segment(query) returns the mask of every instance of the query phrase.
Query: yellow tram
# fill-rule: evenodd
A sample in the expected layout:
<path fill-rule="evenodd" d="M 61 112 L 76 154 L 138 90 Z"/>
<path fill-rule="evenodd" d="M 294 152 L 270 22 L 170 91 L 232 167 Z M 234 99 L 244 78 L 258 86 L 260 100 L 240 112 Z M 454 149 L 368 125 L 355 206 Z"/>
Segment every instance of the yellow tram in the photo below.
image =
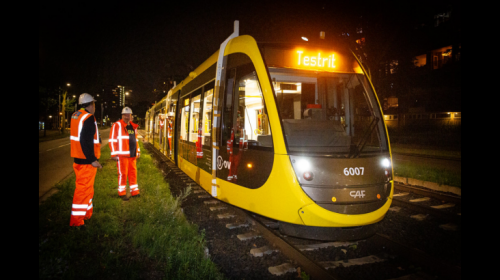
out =
<path fill-rule="evenodd" d="M 250 36 L 239 36 L 237 24 L 234 33 L 221 45 L 221 49 L 210 57 L 146 113 L 147 140 L 163 153 L 182 170 L 215 198 L 241 208 L 278 221 L 282 232 L 288 235 L 321 240 L 350 240 L 363 238 L 377 231 L 377 223 L 383 219 L 391 204 L 393 192 L 393 169 L 388 136 L 380 104 L 372 84 L 362 65 L 352 52 L 339 46 L 328 48 L 279 44 L 259 44 Z"/>

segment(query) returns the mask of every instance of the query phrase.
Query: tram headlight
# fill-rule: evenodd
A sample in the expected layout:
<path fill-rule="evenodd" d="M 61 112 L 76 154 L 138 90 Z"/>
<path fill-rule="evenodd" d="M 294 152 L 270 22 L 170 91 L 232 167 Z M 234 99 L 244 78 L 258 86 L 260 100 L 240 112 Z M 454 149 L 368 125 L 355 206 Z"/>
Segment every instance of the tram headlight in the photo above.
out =
<path fill-rule="evenodd" d="M 392 168 L 390 159 L 386 158 L 382 160 L 382 165 L 385 169 L 385 174 L 387 178 L 387 179 L 389 182 L 392 178 Z"/>
<path fill-rule="evenodd" d="M 382 166 L 387 169 L 391 167 L 391 163 L 389 159 L 386 158 L 382 160 Z"/>
<path fill-rule="evenodd" d="M 302 159 L 297 162 L 297 167 L 302 171 L 307 171 L 309 170 L 311 166 L 309 161 Z"/>

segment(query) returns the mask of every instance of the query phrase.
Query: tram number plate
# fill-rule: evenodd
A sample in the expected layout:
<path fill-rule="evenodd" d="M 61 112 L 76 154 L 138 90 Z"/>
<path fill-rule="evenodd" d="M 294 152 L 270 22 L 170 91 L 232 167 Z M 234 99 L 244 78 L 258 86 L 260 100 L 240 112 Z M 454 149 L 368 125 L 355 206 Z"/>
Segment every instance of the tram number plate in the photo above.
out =
<path fill-rule="evenodd" d="M 358 167 L 352 168 L 353 167 L 349 168 L 345 168 L 344 171 L 344 175 L 347 176 L 360 176 L 364 175 L 364 167 Z"/>

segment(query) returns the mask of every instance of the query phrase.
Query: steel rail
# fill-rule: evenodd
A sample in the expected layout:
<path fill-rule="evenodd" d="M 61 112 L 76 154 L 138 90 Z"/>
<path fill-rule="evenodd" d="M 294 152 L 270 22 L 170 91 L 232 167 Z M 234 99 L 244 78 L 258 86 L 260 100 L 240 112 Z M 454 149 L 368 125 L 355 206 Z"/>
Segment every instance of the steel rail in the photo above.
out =
<path fill-rule="evenodd" d="M 433 257 L 418 249 L 409 247 L 398 242 L 385 235 L 377 234 L 372 237 L 369 240 L 376 244 L 378 246 L 382 246 L 389 249 L 394 252 L 398 255 L 403 257 L 411 261 L 421 265 L 426 268 L 426 270 L 446 279 L 461 279 L 461 267 L 452 265 L 441 260 L 437 258 Z"/>
<path fill-rule="evenodd" d="M 226 205 L 232 208 L 241 216 L 246 218 L 260 233 L 267 240 L 282 252 L 287 257 L 297 262 L 301 266 L 302 270 L 307 272 L 314 279 L 324 279 L 333 280 L 337 279 L 332 276 L 325 268 L 307 257 L 299 250 L 285 240 L 276 235 L 275 233 L 270 230 L 257 219 L 253 218 L 249 212 L 229 204 Z M 147 146 L 151 147 L 155 154 L 160 158 L 166 158 L 163 154 L 159 152 L 148 142 Z M 226 204 L 226 203 L 220 200 L 220 203 Z"/>
<path fill-rule="evenodd" d="M 270 242 L 274 247 L 278 248 L 283 255 L 295 261 L 301 266 L 302 270 L 306 272 L 314 279 L 338 279 L 331 274 L 322 266 L 305 255 L 292 244 L 288 242 L 264 225 L 261 221 L 256 218 L 252 217 L 252 213 L 229 204 L 226 205 L 231 207 L 240 215 L 246 218 L 264 238 Z M 388 249 L 396 254 L 424 267 L 428 271 L 436 274 L 445 279 L 461 279 L 461 267 L 451 265 L 427 254 L 420 250 L 406 246 L 382 234 L 377 234 L 367 239 L 373 243 L 369 246 L 381 247 Z M 418 211 L 425 211 L 432 212 L 433 215 L 449 219 L 459 219 L 459 217 L 436 209 L 421 206 L 397 199 L 393 199 L 393 205 L 409 208 Z M 151 148 L 159 158 L 169 159 L 158 151 L 149 143 L 144 143 Z M 163 159 L 162 162 L 168 162 Z M 221 203 L 226 204 L 225 202 L 221 201 Z"/>
<path fill-rule="evenodd" d="M 394 186 L 396 190 L 415 193 L 420 195 L 432 197 L 440 200 L 449 202 L 457 204 L 461 204 L 461 197 L 447 194 L 441 193 L 437 191 L 428 190 L 421 188 L 404 185 L 395 183 Z"/>
<path fill-rule="evenodd" d="M 248 212 L 239 208 L 235 207 L 233 208 L 241 215 L 246 216 L 247 220 L 259 231 L 262 236 L 282 252 L 286 257 L 296 261 L 301 267 L 302 271 L 306 272 L 314 279 L 338 279 L 332 275 L 322 266 L 316 262 L 312 260 L 306 256 L 292 244 L 291 244 L 282 238 L 278 236 L 272 231 L 270 230 L 257 219 L 256 219 Z"/>

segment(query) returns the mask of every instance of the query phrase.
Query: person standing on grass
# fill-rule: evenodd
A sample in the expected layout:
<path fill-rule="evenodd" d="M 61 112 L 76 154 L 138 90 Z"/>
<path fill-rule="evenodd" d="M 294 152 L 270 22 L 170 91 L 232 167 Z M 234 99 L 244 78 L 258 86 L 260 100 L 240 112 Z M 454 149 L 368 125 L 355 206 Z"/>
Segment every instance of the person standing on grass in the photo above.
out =
<path fill-rule="evenodd" d="M 96 174 L 98 168 L 103 169 L 98 160 L 100 156 L 101 139 L 100 139 L 96 120 L 94 115 L 95 111 L 95 99 L 87 93 L 84 93 L 79 96 L 79 102 L 81 109 L 72 114 L 70 132 L 71 156 L 75 160 L 73 166 L 76 177 L 76 186 L 73 199 L 72 210 L 70 222 L 70 226 L 77 227 L 84 226 L 84 221 L 91 218 L 93 211 L 94 182 Z"/>
<path fill-rule="evenodd" d="M 138 125 L 131 122 L 132 116 L 132 111 L 129 107 L 125 107 L 122 111 L 122 119 L 114 123 L 110 132 L 109 143 L 111 151 L 111 156 L 113 160 L 117 161 L 118 175 L 118 196 L 124 200 L 128 200 L 126 193 L 127 177 L 129 181 L 129 185 L 132 197 L 139 197 L 140 193 L 137 182 L 137 176 L 136 159 L 140 157 L 140 149 L 136 139 Z"/>

